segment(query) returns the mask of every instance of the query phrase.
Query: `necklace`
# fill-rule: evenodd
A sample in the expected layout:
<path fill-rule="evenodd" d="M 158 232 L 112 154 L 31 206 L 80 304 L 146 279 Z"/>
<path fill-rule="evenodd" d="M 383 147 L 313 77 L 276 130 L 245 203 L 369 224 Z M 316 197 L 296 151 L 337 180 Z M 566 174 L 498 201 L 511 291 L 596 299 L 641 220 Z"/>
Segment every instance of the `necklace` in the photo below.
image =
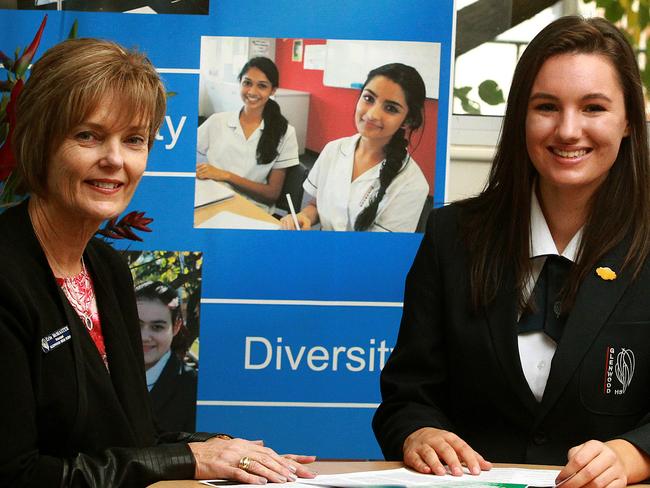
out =
<path fill-rule="evenodd" d="M 91 280 L 82 257 L 82 270 L 79 274 L 69 277 L 61 278 L 57 278 L 64 293 L 84 324 L 89 331 L 93 331 L 93 301 L 94 295 Z"/>

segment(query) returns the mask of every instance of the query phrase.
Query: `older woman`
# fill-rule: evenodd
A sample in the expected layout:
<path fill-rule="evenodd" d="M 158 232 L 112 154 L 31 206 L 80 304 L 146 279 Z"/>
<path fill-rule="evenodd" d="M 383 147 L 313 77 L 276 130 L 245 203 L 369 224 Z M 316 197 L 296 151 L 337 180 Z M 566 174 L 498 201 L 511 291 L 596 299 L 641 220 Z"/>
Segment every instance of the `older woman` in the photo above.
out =
<path fill-rule="evenodd" d="M 258 443 L 207 434 L 156 434 L 147 394 L 138 316 L 129 269 L 109 246 L 93 237 L 101 222 L 124 211 L 145 169 L 148 154 L 165 111 L 165 90 L 148 59 L 108 41 L 81 39 L 66 41 L 52 48 L 35 64 L 19 101 L 14 143 L 21 183 L 31 198 L 0 215 L 0 356 L 3 360 L 0 388 L 3 400 L 1 422 L 5 440 L 0 448 L 0 486 L 143 486 L 160 479 L 221 477 L 248 483 L 282 482 L 310 473 L 293 460 L 282 457 Z"/>
<path fill-rule="evenodd" d="M 429 219 L 426 233 L 407 279 L 402 322 L 396 346 L 381 375 L 382 401 L 374 419 L 374 430 L 385 455 L 426 473 L 445 473 L 445 463 L 454 475 L 461 475 L 463 462 L 474 475 L 490 467 L 489 461 L 565 465 L 558 477 L 567 487 L 621 487 L 650 477 L 650 279 L 650 165 L 642 86 L 634 52 L 623 34 L 605 20 L 568 17 L 557 20 L 541 31 L 525 50 L 514 73 L 501 139 L 486 189 L 478 197 L 437 210 Z"/>

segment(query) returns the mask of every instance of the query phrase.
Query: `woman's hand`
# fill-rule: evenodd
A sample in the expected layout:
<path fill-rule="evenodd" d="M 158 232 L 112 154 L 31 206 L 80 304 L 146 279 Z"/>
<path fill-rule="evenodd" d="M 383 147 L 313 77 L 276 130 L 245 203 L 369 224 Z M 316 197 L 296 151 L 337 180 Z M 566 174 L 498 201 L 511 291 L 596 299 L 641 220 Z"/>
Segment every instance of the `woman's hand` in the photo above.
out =
<path fill-rule="evenodd" d="M 566 465 L 558 475 L 556 483 L 568 480 L 563 484 L 563 488 L 577 488 L 585 486 L 596 488 L 619 488 L 624 487 L 629 483 L 634 483 L 646 479 L 648 475 L 648 457 L 631 444 L 621 438 L 606 442 L 591 440 L 572 448 L 568 452 L 568 461 Z"/>
<path fill-rule="evenodd" d="M 311 221 L 306 215 L 299 211 L 296 216 L 301 230 L 309 230 L 311 227 Z M 283 230 L 295 230 L 295 226 L 292 215 L 289 214 L 280 219 L 280 225 Z"/>
<path fill-rule="evenodd" d="M 198 179 L 211 179 L 217 181 L 221 181 L 228 182 L 230 177 L 230 172 L 220 169 L 207 163 L 197 163 L 196 175 Z"/>
<path fill-rule="evenodd" d="M 280 456 L 271 449 L 265 447 L 261 441 L 249 441 L 242 439 L 228 439 L 212 438 L 207 441 L 188 444 L 196 461 L 195 474 L 195 479 L 211 479 L 215 478 L 235 480 L 247 484 L 264 484 L 268 482 L 280 483 L 295 481 L 297 477 L 312 478 L 316 475 L 301 464 L 315 461 L 315 457 L 294 455 Z M 249 458 L 250 462 L 245 470 L 240 467 L 240 462 L 245 458 Z"/>
<path fill-rule="evenodd" d="M 451 432 L 439 429 L 426 427 L 415 431 L 406 438 L 403 448 L 404 456 L 404 464 L 422 473 L 433 473 L 439 475 L 447 474 L 444 464 L 448 466 L 452 475 L 457 476 L 463 475 L 462 464 L 466 465 L 471 474 L 477 475 L 483 470 L 491 469 L 491 463 L 487 461 L 458 436 Z"/>

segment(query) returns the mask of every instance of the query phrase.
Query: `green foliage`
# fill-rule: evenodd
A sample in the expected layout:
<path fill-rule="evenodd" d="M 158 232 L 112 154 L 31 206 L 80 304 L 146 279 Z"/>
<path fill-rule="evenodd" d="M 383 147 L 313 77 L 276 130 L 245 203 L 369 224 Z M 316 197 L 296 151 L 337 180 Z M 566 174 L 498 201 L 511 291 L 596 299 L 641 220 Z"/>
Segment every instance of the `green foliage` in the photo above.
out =
<path fill-rule="evenodd" d="M 468 95 L 472 88 L 473 87 L 468 86 L 458 88 L 454 88 L 453 95 L 460 101 L 462 109 L 469 114 L 476 115 L 480 115 L 480 107 L 478 103 L 474 100 L 470 99 Z"/>
<path fill-rule="evenodd" d="M 494 80 L 484 80 L 479 86 L 478 90 L 480 98 L 490 105 L 497 105 L 505 102 L 503 92 L 498 85 Z"/>
<path fill-rule="evenodd" d="M 585 4 L 595 3 L 597 7 L 604 9 L 605 18 L 614 23 L 623 31 L 635 50 L 643 50 L 642 40 L 645 36 L 645 68 L 641 70 L 642 81 L 645 88 L 646 99 L 650 91 L 650 0 L 583 0 Z"/>
<path fill-rule="evenodd" d="M 505 102 L 503 92 L 495 80 L 485 80 L 478 86 L 478 94 L 481 100 L 482 100 L 490 105 L 497 105 Z M 458 88 L 454 88 L 453 95 L 456 98 L 460 101 L 462 109 L 468 114 L 475 115 L 481 115 L 480 104 L 475 100 L 470 97 L 470 93 L 474 87 L 468 86 Z"/>
<path fill-rule="evenodd" d="M 599 8 L 603 8 L 605 12 L 605 17 L 612 22 L 617 22 L 621 20 L 626 13 L 624 8 L 620 1 L 616 0 L 595 0 L 596 6 Z M 585 3 L 593 3 L 594 0 L 585 0 Z"/>
<path fill-rule="evenodd" d="M 133 252 L 124 252 L 136 284 L 148 281 L 160 281 L 174 288 L 180 289 L 183 300 L 196 292 L 200 292 L 202 259 L 202 253 L 185 251 L 151 251 Z"/>

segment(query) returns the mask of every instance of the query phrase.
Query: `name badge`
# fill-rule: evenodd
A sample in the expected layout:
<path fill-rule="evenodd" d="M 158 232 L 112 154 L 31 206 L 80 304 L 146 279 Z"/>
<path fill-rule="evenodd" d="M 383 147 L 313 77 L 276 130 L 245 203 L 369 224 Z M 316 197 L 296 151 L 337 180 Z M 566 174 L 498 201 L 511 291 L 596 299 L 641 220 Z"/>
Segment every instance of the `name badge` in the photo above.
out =
<path fill-rule="evenodd" d="M 47 353 L 53 350 L 57 347 L 71 339 L 71 334 L 68 326 L 64 326 L 64 327 L 42 338 L 41 342 L 42 352 Z"/>

